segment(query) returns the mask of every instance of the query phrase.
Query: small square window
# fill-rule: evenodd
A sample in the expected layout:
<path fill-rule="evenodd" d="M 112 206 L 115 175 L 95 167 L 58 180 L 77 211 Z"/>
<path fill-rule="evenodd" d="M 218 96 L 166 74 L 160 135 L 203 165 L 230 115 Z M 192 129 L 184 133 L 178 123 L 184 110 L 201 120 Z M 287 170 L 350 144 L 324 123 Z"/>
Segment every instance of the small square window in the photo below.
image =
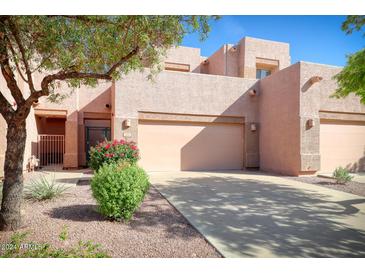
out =
<path fill-rule="evenodd" d="M 267 69 L 256 69 L 256 79 L 262 79 L 270 75 L 271 73 L 271 71 Z"/>

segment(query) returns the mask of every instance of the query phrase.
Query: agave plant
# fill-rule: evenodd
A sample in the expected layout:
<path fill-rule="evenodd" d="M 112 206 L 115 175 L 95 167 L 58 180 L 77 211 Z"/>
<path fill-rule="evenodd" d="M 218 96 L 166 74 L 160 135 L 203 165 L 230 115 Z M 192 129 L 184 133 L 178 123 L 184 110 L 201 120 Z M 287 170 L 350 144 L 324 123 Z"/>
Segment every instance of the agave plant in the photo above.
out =
<path fill-rule="evenodd" d="M 337 183 L 339 183 L 343 184 L 351 181 L 354 177 L 355 176 L 350 175 L 349 171 L 342 167 L 337 167 L 339 168 L 336 168 L 332 175 L 335 179 Z"/>
<path fill-rule="evenodd" d="M 35 200 L 39 201 L 43 200 L 52 199 L 63 195 L 70 187 L 63 184 L 57 183 L 56 182 L 55 177 L 53 177 L 50 181 L 46 176 L 42 176 L 36 180 L 32 180 L 30 184 L 25 186 L 24 193 L 24 197 L 27 199 Z"/>

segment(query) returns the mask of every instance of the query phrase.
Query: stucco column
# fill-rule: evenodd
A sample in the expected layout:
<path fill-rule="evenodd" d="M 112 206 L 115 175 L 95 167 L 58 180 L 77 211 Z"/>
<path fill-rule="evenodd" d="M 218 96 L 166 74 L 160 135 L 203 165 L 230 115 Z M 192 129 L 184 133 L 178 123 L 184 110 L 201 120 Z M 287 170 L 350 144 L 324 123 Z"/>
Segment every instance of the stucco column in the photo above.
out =
<path fill-rule="evenodd" d="M 112 119 L 112 138 L 115 139 L 124 139 L 124 140 L 137 142 L 138 140 L 138 119 L 134 118 L 124 117 L 117 117 L 113 116 Z M 128 119 L 130 122 L 130 126 L 126 126 L 126 122 Z"/>
<path fill-rule="evenodd" d="M 122 127 L 122 123 L 123 121 L 121 117 L 112 116 L 111 123 L 111 137 L 112 139 L 116 139 L 118 140 L 123 139 Z"/>
<path fill-rule="evenodd" d="M 79 166 L 85 166 L 86 164 L 86 142 L 85 131 L 84 118 L 84 114 L 83 112 L 79 112 L 78 115 L 78 154 L 79 152 L 78 158 L 78 162 Z"/>
<path fill-rule="evenodd" d="M 64 168 L 77 168 L 78 166 L 78 113 L 75 111 L 68 115 L 65 124 L 65 145 L 64 164 Z"/>
<path fill-rule="evenodd" d="M 245 130 L 244 134 L 245 138 L 245 163 L 244 163 L 246 168 L 254 168 L 259 167 L 260 163 L 259 158 L 259 127 L 258 123 L 246 121 L 245 126 Z M 255 124 L 256 129 L 254 132 L 251 128 L 251 124 Z"/>
<path fill-rule="evenodd" d="M 322 76 L 323 74 L 321 67 L 314 67 L 300 61 L 300 90 L 298 91 L 300 100 L 299 114 L 300 118 L 300 167 L 299 174 L 311 174 L 320 170 L 320 122 L 319 113 L 321 101 L 321 92 L 323 89 L 323 83 L 313 83 L 309 80 L 314 76 Z M 331 75 L 326 79 L 331 79 Z"/>

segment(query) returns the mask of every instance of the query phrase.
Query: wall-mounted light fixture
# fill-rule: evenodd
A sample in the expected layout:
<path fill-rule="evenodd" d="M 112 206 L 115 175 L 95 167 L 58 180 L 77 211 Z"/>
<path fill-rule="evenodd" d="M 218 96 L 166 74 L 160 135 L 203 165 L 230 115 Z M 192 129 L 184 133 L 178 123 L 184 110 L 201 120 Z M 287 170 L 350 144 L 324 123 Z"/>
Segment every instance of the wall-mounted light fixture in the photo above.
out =
<path fill-rule="evenodd" d="M 255 123 L 251 123 L 250 125 L 250 129 L 253 133 L 254 132 L 258 129 L 257 128 Z"/>
<path fill-rule="evenodd" d="M 130 127 L 131 125 L 131 120 L 130 119 L 126 119 L 125 121 L 124 119 L 124 126 L 126 127 Z"/>
<path fill-rule="evenodd" d="M 315 121 L 312 119 L 308 119 L 307 122 L 307 128 L 313 128 L 315 125 Z"/>
<path fill-rule="evenodd" d="M 319 76 L 314 76 L 310 78 L 311 85 L 312 84 L 319 82 L 323 80 L 323 77 Z"/>
<path fill-rule="evenodd" d="M 249 89 L 249 95 L 252 97 L 257 96 L 257 91 L 255 89 L 251 89 L 250 91 Z"/>
<path fill-rule="evenodd" d="M 105 107 L 109 109 L 111 108 L 111 104 L 107 104 L 109 103 L 105 104 Z"/>

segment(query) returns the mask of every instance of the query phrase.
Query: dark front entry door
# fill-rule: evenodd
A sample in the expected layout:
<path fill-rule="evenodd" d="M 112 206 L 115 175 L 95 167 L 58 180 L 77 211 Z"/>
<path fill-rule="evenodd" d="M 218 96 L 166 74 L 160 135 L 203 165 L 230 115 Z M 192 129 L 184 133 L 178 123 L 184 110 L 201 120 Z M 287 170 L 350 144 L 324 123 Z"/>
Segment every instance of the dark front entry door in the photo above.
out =
<path fill-rule="evenodd" d="M 110 140 L 111 138 L 111 131 L 110 127 L 86 127 L 86 150 L 87 162 L 89 159 L 89 152 L 90 148 L 101 142 L 105 140 Z"/>

